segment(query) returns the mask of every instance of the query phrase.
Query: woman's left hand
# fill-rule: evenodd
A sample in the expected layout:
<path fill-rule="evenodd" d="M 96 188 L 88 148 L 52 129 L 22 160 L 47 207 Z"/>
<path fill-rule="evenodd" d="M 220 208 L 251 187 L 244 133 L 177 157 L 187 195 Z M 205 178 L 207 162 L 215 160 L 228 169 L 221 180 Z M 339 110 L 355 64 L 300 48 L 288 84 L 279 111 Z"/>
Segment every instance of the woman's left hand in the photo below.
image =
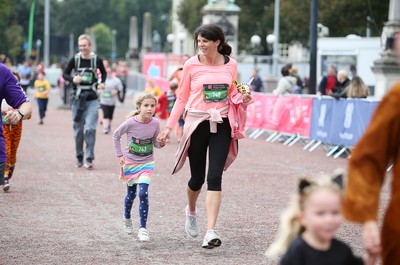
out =
<path fill-rule="evenodd" d="M 250 93 L 247 93 L 243 95 L 242 99 L 244 103 L 248 103 L 249 102 L 253 99 Z"/>

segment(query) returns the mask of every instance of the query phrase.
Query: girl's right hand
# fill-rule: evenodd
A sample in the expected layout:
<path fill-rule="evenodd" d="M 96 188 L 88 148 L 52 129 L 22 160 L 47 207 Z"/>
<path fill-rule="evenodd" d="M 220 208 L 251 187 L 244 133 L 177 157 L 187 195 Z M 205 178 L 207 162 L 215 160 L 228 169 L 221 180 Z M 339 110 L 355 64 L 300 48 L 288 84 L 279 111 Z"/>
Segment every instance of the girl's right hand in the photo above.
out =
<path fill-rule="evenodd" d="M 122 156 L 119 158 L 120 162 L 119 161 L 120 165 L 124 165 L 125 163 L 125 161 L 124 156 Z"/>

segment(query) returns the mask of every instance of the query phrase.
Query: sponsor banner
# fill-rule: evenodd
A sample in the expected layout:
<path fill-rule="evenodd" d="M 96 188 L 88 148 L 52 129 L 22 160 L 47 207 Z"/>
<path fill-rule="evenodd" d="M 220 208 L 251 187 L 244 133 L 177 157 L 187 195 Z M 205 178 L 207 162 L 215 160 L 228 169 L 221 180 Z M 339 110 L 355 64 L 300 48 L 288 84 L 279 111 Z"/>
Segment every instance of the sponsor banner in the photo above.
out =
<path fill-rule="evenodd" d="M 340 100 L 334 102 L 334 110 L 332 119 L 331 134 L 331 139 L 330 143 L 337 145 L 354 146 L 360 138 L 368 125 L 371 118 L 375 109 L 378 104 L 377 102 L 371 102 L 359 99 L 350 99 L 346 100 Z"/>
<path fill-rule="evenodd" d="M 311 126 L 310 137 L 312 139 L 326 143 L 330 143 L 331 139 L 331 134 L 330 136 L 331 130 L 332 119 L 333 105 L 334 101 L 326 99 L 320 99 L 314 98 L 312 104 Z"/>
<path fill-rule="evenodd" d="M 310 138 L 321 141 L 328 144 L 350 146 L 354 146 L 362 135 L 369 123 L 375 109 L 379 102 L 373 102 L 360 99 L 346 99 L 341 100 L 327 99 L 313 99 L 313 108 L 311 130 Z"/>

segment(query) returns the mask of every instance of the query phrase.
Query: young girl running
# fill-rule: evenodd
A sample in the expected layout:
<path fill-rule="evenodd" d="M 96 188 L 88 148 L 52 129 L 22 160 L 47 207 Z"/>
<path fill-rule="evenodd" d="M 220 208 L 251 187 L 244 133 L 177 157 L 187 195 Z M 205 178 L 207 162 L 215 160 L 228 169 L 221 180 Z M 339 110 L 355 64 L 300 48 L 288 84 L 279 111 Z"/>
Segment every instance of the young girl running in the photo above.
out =
<path fill-rule="evenodd" d="M 280 265 L 303 265 L 326 264 L 350 264 L 354 265 L 361 264 L 374 264 L 377 257 L 366 254 L 363 259 L 354 256 L 349 246 L 333 237 L 342 222 L 341 205 L 343 186 L 343 174 L 338 174 L 332 177 L 326 176 L 320 176 L 314 179 L 301 179 L 298 186 L 298 192 L 293 199 L 290 206 L 282 216 L 277 240 L 269 247 L 266 253 L 268 257 L 274 257 L 279 255 L 285 253 L 281 259 Z"/>
<path fill-rule="evenodd" d="M 40 119 L 39 125 L 43 125 L 43 120 L 45 116 L 47 108 L 49 97 L 49 95 L 51 88 L 50 82 L 45 79 L 45 73 L 43 72 L 39 72 L 38 74 L 38 78 L 34 83 L 34 87 L 36 91 L 35 94 L 35 98 L 36 96 L 39 111 L 39 115 Z"/>
<path fill-rule="evenodd" d="M 159 121 L 153 117 L 157 103 L 157 98 L 152 94 L 146 93 L 137 97 L 135 102 L 136 108 L 127 118 L 115 131 L 113 135 L 114 147 L 115 152 L 121 166 L 120 176 L 120 180 L 127 183 L 127 193 L 125 197 L 124 205 L 125 231 L 130 235 L 133 231 L 131 213 L 132 205 L 137 193 L 137 186 L 139 186 L 139 192 L 138 196 L 140 200 L 139 205 L 140 227 L 138 233 L 138 237 L 141 242 L 150 240 L 149 234 L 146 228 L 149 207 L 148 198 L 148 189 L 154 167 L 153 147 L 160 148 L 165 145 L 165 141 L 157 139 L 160 129 Z M 125 149 L 122 150 L 120 138 L 126 133 L 127 140 Z"/>

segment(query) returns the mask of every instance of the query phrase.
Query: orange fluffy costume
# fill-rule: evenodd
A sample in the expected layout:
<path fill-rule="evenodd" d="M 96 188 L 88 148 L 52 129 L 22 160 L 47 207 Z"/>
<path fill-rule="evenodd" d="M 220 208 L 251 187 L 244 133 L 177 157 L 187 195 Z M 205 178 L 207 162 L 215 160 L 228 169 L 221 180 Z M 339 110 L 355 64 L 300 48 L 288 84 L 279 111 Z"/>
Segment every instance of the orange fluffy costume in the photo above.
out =
<path fill-rule="evenodd" d="M 381 187 L 382 187 L 388 166 L 393 165 L 392 171 L 393 175 L 391 186 L 392 193 L 388 207 L 385 214 L 383 224 L 381 230 L 381 245 L 382 249 L 381 253 L 383 265 L 391 265 L 400 264 L 400 160 L 400 82 L 394 86 L 382 100 L 375 112 L 366 131 L 355 147 L 349 160 L 348 184 L 344 201 L 344 215 L 348 220 L 361 223 L 369 221 L 377 221 Z"/>

